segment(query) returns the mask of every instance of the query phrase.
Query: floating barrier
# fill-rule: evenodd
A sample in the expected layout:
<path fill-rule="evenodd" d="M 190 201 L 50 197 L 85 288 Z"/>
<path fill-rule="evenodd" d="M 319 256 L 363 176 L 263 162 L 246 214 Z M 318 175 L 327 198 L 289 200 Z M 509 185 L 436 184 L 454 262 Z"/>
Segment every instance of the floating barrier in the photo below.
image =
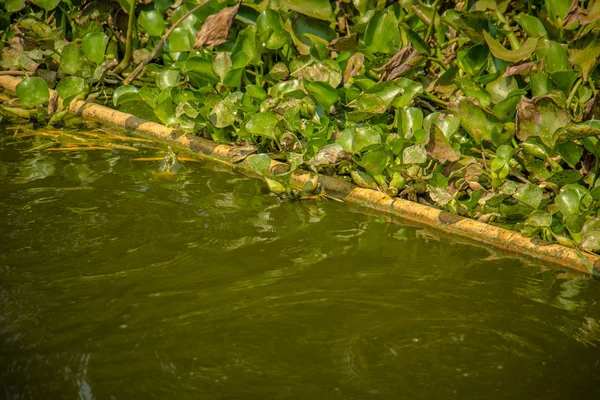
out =
<path fill-rule="evenodd" d="M 565 267 L 600 276 L 600 256 L 561 245 L 549 243 L 536 238 L 529 238 L 516 231 L 512 231 L 453 214 L 431 207 L 399 198 L 393 198 L 377 190 L 361 188 L 340 179 L 328 176 L 320 175 L 318 179 L 326 196 L 394 215 L 410 221 L 429 226 L 449 234 L 458 235 L 502 249 L 530 257 L 551 266 Z M 255 157 L 253 148 L 224 145 L 156 123 L 145 120 L 104 106 L 76 99 L 69 104 L 69 110 L 80 115 L 86 119 L 93 119 L 161 140 L 186 149 L 199 157 L 223 163 L 247 174 L 256 175 L 251 167 L 251 158 Z M 305 171 L 295 171 L 291 177 L 292 187 L 301 188 L 315 175 Z M 14 93 L 21 79 L 9 76 L 0 76 L 0 87 Z M 290 167 L 286 164 L 273 160 L 269 171 L 274 174 L 284 173 Z"/>

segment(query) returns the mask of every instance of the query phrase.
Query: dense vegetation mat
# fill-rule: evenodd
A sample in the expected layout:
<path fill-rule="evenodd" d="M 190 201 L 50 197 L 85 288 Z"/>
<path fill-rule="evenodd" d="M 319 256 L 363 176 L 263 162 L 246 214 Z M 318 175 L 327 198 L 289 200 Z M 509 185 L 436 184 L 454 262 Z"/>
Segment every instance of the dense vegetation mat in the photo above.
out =
<path fill-rule="evenodd" d="M 484 222 L 509 227 L 526 235 L 571 247 L 580 253 L 600 251 L 599 181 L 600 129 L 597 86 L 600 27 L 600 0 L 580 1 L 472 1 L 296 0 L 258 1 L 146 1 L 6 0 L 0 21 L 3 37 L 1 60 L 2 74 L 28 76 L 15 88 L 20 102 L 4 101 L 1 114 L 34 119 L 39 123 L 59 124 L 69 102 L 86 97 L 88 101 L 107 102 L 122 111 L 221 143 L 256 147 L 262 155 L 253 157 L 251 167 L 264 176 L 272 190 L 285 197 L 302 196 L 290 183 L 297 169 L 350 179 L 359 186 Z M 272 160 L 286 161 L 291 170 L 280 174 L 263 167 Z M 319 181 L 302 189 L 318 191 Z M 58 98 L 50 95 L 49 86 L 57 90 Z"/>

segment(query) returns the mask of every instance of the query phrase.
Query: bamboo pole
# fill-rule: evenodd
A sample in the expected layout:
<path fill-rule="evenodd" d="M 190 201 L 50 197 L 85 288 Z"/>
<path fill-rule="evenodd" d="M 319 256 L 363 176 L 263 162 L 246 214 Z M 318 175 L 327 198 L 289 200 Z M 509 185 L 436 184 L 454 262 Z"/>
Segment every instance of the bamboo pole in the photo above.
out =
<path fill-rule="evenodd" d="M 449 213 L 417 203 L 398 198 L 392 198 L 385 194 L 375 190 L 360 188 L 350 183 L 328 176 L 320 176 L 319 179 L 327 196 L 364 207 L 395 215 L 404 219 L 429 226 L 449 234 L 458 235 L 502 249 L 524 255 L 543 262 L 550 266 L 561 266 L 587 273 L 591 272 L 600 277 L 600 255 L 576 250 L 562 245 L 549 243 L 538 239 L 526 237 L 518 232 L 508 230 Z M 249 162 L 254 155 L 250 149 L 220 144 L 152 122 L 99 105 L 79 100 L 74 100 L 70 103 L 69 110 L 84 117 L 97 120 L 159 139 L 189 150 L 200 157 L 226 164 L 247 174 L 254 174 Z M 291 178 L 292 185 L 301 188 L 311 178 L 311 174 L 304 171 L 296 171 Z M 9 76 L 0 76 L 0 86 L 9 91 L 14 92 L 21 79 Z M 271 172 L 275 174 L 284 172 L 290 167 L 286 164 L 273 160 L 271 164 Z"/>

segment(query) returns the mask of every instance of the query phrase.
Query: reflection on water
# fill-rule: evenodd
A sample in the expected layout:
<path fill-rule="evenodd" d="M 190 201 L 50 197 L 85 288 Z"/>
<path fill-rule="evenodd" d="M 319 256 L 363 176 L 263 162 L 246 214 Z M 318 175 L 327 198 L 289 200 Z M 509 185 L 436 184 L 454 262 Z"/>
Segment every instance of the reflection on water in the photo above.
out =
<path fill-rule="evenodd" d="M 91 398 L 370 399 L 598 399 L 600 395 L 600 283 L 580 275 L 547 269 L 426 230 L 392 222 L 380 215 L 369 215 L 333 201 L 282 202 L 269 194 L 261 182 L 212 169 L 203 163 L 184 163 L 172 182 L 155 178 L 160 163 L 134 161 L 134 157 L 163 157 L 167 150 L 62 153 L 31 149 L 44 143 L 12 139 L 6 134 L 0 138 L 0 360 L 0 396 L 8 398 Z"/>

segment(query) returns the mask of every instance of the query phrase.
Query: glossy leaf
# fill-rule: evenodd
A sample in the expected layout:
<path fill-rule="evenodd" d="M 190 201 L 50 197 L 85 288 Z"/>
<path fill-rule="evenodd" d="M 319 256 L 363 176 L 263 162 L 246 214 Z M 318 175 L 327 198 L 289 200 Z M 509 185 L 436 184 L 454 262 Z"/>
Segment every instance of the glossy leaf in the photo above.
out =
<path fill-rule="evenodd" d="M 168 38 L 166 46 L 169 52 L 188 52 L 193 50 L 193 46 L 195 38 L 194 33 L 191 28 L 180 26 L 176 27 Z"/>
<path fill-rule="evenodd" d="M 96 64 L 100 64 L 104 61 L 105 57 L 105 52 L 107 44 L 109 39 L 107 35 L 102 32 L 90 32 L 83 38 L 82 43 L 82 49 L 84 54 L 87 59 Z"/>
<path fill-rule="evenodd" d="M 298 12 L 307 16 L 323 20 L 333 20 L 333 13 L 331 5 L 329 0 L 281 0 L 284 7 Z"/>
<path fill-rule="evenodd" d="M 450 103 L 449 108 L 460 120 L 462 127 L 478 144 L 485 140 L 491 140 L 493 134 L 501 128 L 499 124 L 490 119 L 494 117 L 489 116 L 477 105 L 470 100 L 463 97 L 457 97 Z"/>
<path fill-rule="evenodd" d="M 345 129 L 335 143 L 339 143 L 346 152 L 359 154 L 365 147 L 376 144 L 380 144 L 382 142 L 381 135 L 376 130 L 369 126 L 361 126 L 357 127 L 349 127 Z"/>
<path fill-rule="evenodd" d="M 42 8 L 47 11 L 53 10 L 53 9 L 57 7 L 61 0 L 31 0 L 35 5 Z"/>
<path fill-rule="evenodd" d="M 581 231 L 582 239 L 581 245 L 585 250 L 590 251 L 600 251 L 600 218 L 593 218 L 585 222 Z"/>
<path fill-rule="evenodd" d="M 384 10 L 375 13 L 368 23 L 364 37 L 364 41 L 368 50 L 373 53 L 382 53 L 386 54 L 395 53 L 400 47 L 401 42 L 400 37 L 400 33 L 398 27 L 398 21 L 392 10 Z"/>
<path fill-rule="evenodd" d="M 248 157 L 248 162 L 249 166 L 259 173 L 262 177 L 268 173 L 270 167 L 271 161 L 270 157 L 266 154 L 256 154 Z"/>
<path fill-rule="evenodd" d="M 180 80 L 180 75 L 178 71 L 169 69 L 161 72 L 157 74 L 156 80 L 156 84 L 158 88 L 162 90 L 170 87 L 174 87 L 179 86 Z"/>
<path fill-rule="evenodd" d="M 307 91 L 316 99 L 317 103 L 324 107 L 327 112 L 339 99 L 339 96 L 336 90 L 328 84 L 324 82 L 311 82 L 306 86 Z"/>
<path fill-rule="evenodd" d="M 85 91 L 86 89 L 85 83 L 83 78 L 72 76 L 67 76 L 60 81 L 57 86 L 56 90 L 62 99 L 69 99 Z"/>
<path fill-rule="evenodd" d="M 539 208 L 542 201 L 543 196 L 543 192 L 538 186 L 531 184 L 526 184 L 519 187 L 513 197 L 522 202 L 530 206 L 535 209 Z"/>
<path fill-rule="evenodd" d="M 536 17 L 532 15 L 521 13 L 514 18 L 517 22 L 523 29 L 529 37 L 546 37 L 547 33 L 545 28 L 542 22 Z"/>
<path fill-rule="evenodd" d="M 165 22 L 163 18 L 162 13 L 156 10 L 146 10 L 140 12 L 138 19 L 138 23 L 143 29 L 146 32 L 151 36 L 161 36 L 164 32 L 165 26 Z"/>
<path fill-rule="evenodd" d="M 10 13 L 19 11 L 25 7 L 25 0 L 6 0 L 5 4 L 4 5 L 6 11 Z"/>
<path fill-rule="evenodd" d="M 36 107 L 48 102 L 50 97 L 49 90 L 45 81 L 38 77 L 30 77 L 22 80 L 16 87 L 16 93 L 22 105 L 27 108 L 32 107 Z"/>
<path fill-rule="evenodd" d="M 63 48 L 60 58 L 60 69 L 68 74 L 73 75 L 78 73 L 81 67 L 82 63 L 82 56 L 80 51 L 76 44 L 71 43 Z"/>
<path fill-rule="evenodd" d="M 569 188 L 567 189 L 562 189 L 555 199 L 555 203 L 559 209 L 562 214 L 566 216 L 572 215 L 579 214 L 580 202 L 580 197 L 578 192 L 575 189 Z"/>
<path fill-rule="evenodd" d="M 251 117 L 246 126 L 246 129 L 251 133 L 259 136 L 263 136 L 268 138 L 275 139 L 275 128 L 279 120 L 275 115 L 269 112 L 262 112 L 255 114 Z"/>

